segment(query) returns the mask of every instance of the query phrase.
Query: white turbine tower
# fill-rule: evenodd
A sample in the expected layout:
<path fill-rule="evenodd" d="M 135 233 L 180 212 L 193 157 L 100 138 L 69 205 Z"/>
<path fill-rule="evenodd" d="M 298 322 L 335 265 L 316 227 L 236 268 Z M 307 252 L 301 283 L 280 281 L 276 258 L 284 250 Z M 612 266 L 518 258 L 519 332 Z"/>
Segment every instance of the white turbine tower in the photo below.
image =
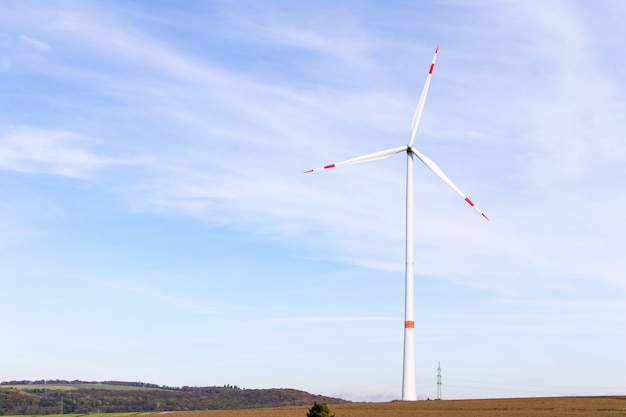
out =
<path fill-rule="evenodd" d="M 418 129 L 422 114 L 439 47 L 437 45 L 422 92 L 412 119 L 410 139 L 407 145 L 377 152 L 351 159 L 306 171 L 308 173 L 346 165 L 382 159 L 403 152 L 407 153 L 406 210 L 406 259 L 405 282 L 405 312 L 402 400 L 407 401 L 413 401 L 417 400 L 416 379 L 416 361 L 414 327 L 414 198 L 413 175 L 413 156 L 415 156 L 484 217 L 489 220 L 485 214 L 455 185 L 433 161 L 420 152 L 413 146 L 416 133 Z"/>

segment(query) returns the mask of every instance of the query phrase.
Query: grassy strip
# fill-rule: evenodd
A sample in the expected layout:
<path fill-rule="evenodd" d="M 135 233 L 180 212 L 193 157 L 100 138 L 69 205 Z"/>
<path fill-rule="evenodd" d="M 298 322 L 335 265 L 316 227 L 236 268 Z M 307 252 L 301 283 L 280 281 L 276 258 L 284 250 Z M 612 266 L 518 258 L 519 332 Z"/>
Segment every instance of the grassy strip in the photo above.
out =
<path fill-rule="evenodd" d="M 158 388 L 150 388 L 135 386 L 118 385 L 98 384 L 70 384 L 77 389 L 91 389 L 114 390 L 124 391 L 143 390 L 158 390 Z"/>
<path fill-rule="evenodd" d="M 118 417 L 139 416 L 146 415 L 157 414 L 157 412 L 123 412 L 121 413 L 101 413 L 79 414 L 50 414 L 44 416 L 46 417 Z M 6 417 L 42 417 L 42 415 L 18 415 L 16 416 L 3 416 Z"/>
<path fill-rule="evenodd" d="M 111 390 L 121 391 L 142 390 L 156 390 L 159 388 L 150 388 L 134 386 L 117 385 L 99 384 L 28 384 L 26 385 L 0 385 L 0 389 L 5 388 L 11 388 L 19 390 L 47 389 L 50 390 L 66 390 L 88 389 Z"/>

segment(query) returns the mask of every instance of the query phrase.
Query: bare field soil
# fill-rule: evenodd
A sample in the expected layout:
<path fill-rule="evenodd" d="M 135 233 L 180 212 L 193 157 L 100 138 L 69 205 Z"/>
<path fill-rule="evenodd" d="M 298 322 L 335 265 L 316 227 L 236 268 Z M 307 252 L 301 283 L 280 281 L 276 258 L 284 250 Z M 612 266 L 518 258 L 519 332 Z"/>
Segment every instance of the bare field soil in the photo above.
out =
<path fill-rule="evenodd" d="M 404 402 L 398 401 L 382 403 L 356 403 L 329 405 L 332 413 L 337 417 L 494 417 L 498 416 L 509 417 L 564 417 L 568 416 L 579 417 L 614 416 L 626 417 L 626 396 L 614 396 L 610 397 L 556 397 L 538 398 L 430 401 Z M 262 409 L 205 411 L 171 412 L 166 417 L 305 417 L 310 407 L 293 407 Z"/>

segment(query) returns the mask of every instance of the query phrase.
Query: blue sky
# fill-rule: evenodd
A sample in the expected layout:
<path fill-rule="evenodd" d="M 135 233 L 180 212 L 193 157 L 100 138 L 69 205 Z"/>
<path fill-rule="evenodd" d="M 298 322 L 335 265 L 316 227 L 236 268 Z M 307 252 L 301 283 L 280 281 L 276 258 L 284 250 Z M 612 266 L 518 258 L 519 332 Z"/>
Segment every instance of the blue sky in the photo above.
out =
<path fill-rule="evenodd" d="M 288 387 L 355 400 L 387 400 L 400 398 L 404 297 L 404 157 L 399 157 L 303 176 L 303 170 L 407 143 L 412 116 L 436 45 L 441 46 L 416 144 L 493 220 L 487 223 L 423 166 L 416 164 L 416 328 L 418 397 L 435 397 L 437 363 L 441 360 L 444 398 L 625 394 L 626 262 L 626 148 L 625 3 L 618 1 L 487 1 L 381 2 L 75 1 L 3 1 L 0 5 L 0 190 L 0 314 L 4 317 L 0 350 L 0 380 L 33 379 L 133 380 L 175 386 L 232 384 L 247 388 Z"/>

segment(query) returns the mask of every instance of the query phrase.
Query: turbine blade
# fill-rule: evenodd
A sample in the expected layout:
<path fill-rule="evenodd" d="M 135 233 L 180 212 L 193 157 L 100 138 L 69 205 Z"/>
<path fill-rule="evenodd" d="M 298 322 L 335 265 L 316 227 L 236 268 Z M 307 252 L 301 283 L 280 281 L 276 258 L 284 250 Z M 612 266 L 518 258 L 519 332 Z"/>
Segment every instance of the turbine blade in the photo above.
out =
<path fill-rule="evenodd" d="M 406 145 L 404 146 L 390 149 L 369 154 L 347 160 L 335 163 L 321 167 L 305 171 L 304 173 L 309 173 L 336 167 L 359 163 L 377 160 L 386 158 L 398 153 L 408 150 Z"/>
<path fill-rule="evenodd" d="M 456 186 L 436 164 L 430 159 L 426 156 L 415 149 L 410 147 L 411 152 L 419 159 L 433 172 L 441 179 L 451 188 L 459 195 L 471 206 L 477 211 L 487 220 L 490 219 Z"/>
<path fill-rule="evenodd" d="M 422 115 L 433 71 L 438 52 L 439 45 L 437 45 L 432 61 L 422 92 L 412 119 L 410 139 L 409 143 L 409 147 L 413 146 L 414 142 L 415 136 L 417 132 Z"/>

